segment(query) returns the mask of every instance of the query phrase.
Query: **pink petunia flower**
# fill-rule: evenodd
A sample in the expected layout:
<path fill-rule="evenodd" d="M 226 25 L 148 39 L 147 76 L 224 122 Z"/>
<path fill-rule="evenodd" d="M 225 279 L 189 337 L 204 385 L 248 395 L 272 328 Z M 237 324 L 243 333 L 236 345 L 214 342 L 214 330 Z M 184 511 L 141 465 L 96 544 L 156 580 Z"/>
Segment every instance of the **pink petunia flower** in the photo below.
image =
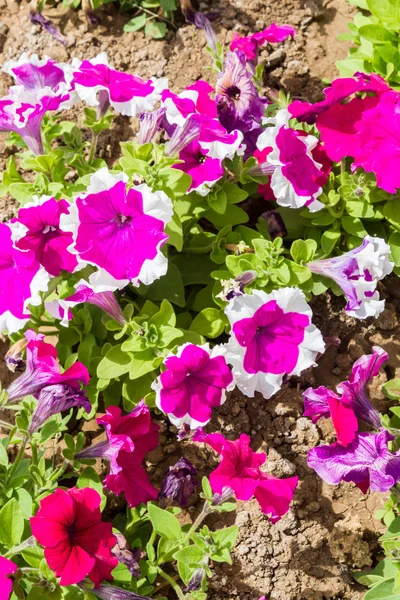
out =
<path fill-rule="evenodd" d="M 325 99 L 314 104 L 297 100 L 293 102 L 289 105 L 288 109 L 292 117 L 310 124 L 315 123 L 317 116 L 322 114 L 333 106 L 341 103 L 355 94 L 360 93 L 374 93 L 379 95 L 391 89 L 385 80 L 378 75 L 374 74 L 356 73 L 354 78 L 339 78 L 333 81 L 331 85 L 324 89 Z"/>
<path fill-rule="evenodd" d="M 311 322 L 312 312 L 305 300 L 303 292 L 295 288 L 281 288 L 268 294 L 260 290 L 253 290 L 252 294 L 235 297 L 228 305 L 225 310 L 232 327 L 231 336 L 227 345 L 220 348 L 220 352 L 225 356 L 228 363 L 232 365 L 235 383 L 244 394 L 251 397 L 259 390 L 265 398 L 269 398 L 280 389 L 284 375 L 298 375 L 305 369 L 315 364 L 317 355 L 324 352 L 325 346 L 321 333 Z"/>
<path fill-rule="evenodd" d="M 95 59 L 80 61 L 74 59 L 71 66 L 67 71 L 67 79 L 72 89 L 78 94 L 79 98 L 91 106 L 98 106 L 103 115 L 110 104 L 120 114 L 134 117 L 143 112 L 152 110 L 157 102 L 161 99 L 161 94 L 168 84 L 166 78 L 145 81 L 141 77 L 116 70 L 109 66 L 106 53 L 101 53 Z"/>
<path fill-rule="evenodd" d="M 112 524 L 102 522 L 100 509 L 101 497 L 94 489 L 88 488 L 79 489 L 73 488 L 66 490 L 58 488 L 55 492 L 41 500 L 38 512 L 30 520 L 33 535 L 39 543 L 45 548 L 44 553 L 48 565 L 60 579 L 60 585 L 65 586 L 76 584 L 88 575 L 97 587 L 104 580 L 113 580 L 111 572 L 117 565 L 119 560 L 110 552 L 117 542 L 116 538 L 112 533 Z"/>
<path fill-rule="evenodd" d="M 208 83 L 202 80 L 198 80 L 193 84 L 187 87 L 184 92 L 177 95 L 166 89 L 162 93 L 162 105 L 165 110 L 165 117 L 170 125 L 175 125 L 182 126 L 188 117 L 193 114 L 198 114 L 213 118 L 217 118 L 217 107 L 215 101 L 210 98 L 210 94 L 214 92 L 214 88 Z"/>
<path fill-rule="evenodd" d="M 169 237 L 164 231 L 165 226 L 171 219 L 173 212 L 171 200 L 161 191 L 152 192 L 148 186 L 144 184 L 127 188 L 127 176 L 123 173 L 114 176 L 105 167 L 93 174 L 86 194 L 78 197 L 69 214 L 61 216 L 61 229 L 72 233 L 74 242 L 70 250 L 76 254 L 79 262 L 98 266 L 102 275 L 97 282 L 98 286 L 113 280 L 113 289 L 120 289 L 130 282 L 137 286 L 141 283 L 148 285 L 166 273 L 167 267 L 167 259 L 161 251 L 161 247 Z"/>
<path fill-rule="evenodd" d="M 243 37 L 236 33 L 234 34 L 234 38 L 230 46 L 230 50 L 233 51 L 238 50 L 244 53 L 248 61 L 256 61 L 258 54 L 258 48 L 266 43 L 278 43 L 283 41 L 290 37 L 294 37 L 296 31 L 293 27 L 286 25 L 281 25 L 279 26 L 273 23 L 262 31 L 256 33 L 249 36 Z"/>
<path fill-rule="evenodd" d="M 44 387 L 36 394 L 38 401 L 32 416 L 28 432 L 32 433 L 38 429 L 53 415 L 69 410 L 74 407 L 84 408 L 89 415 L 91 409 L 91 405 L 85 393 L 81 390 L 66 383 L 50 385 Z"/>
<path fill-rule="evenodd" d="M 36 259 L 46 270 L 51 276 L 57 276 L 64 270 L 72 273 L 78 265 L 76 257 L 67 250 L 73 241 L 71 233 L 65 232 L 60 229 L 60 220 L 61 214 L 68 214 L 70 204 L 65 200 L 56 201 L 53 197 L 43 196 L 39 198 L 34 196 L 34 203 L 29 203 L 19 210 L 17 218 L 13 218 L 10 223 L 14 245 L 21 250 L 33 250 Z"/>
<path fill-rule="evenodd" d="M 314 423 L 321 417 L 327 418 L 331 416 L 337 435 L 338 442 L 345 447 L 355 439 L 358 428 L 357 418 L 378 430 L 381 426 L 381 420 L 378 412 L 371 402 L 368 396 L 367 387 L 373 377 L 378 376 L 381 365 L 388 359 L 388 354 L 380 348 L 375 346 L 372 354 L 363 356 L 355 362 L 348 380 L 336 386 L 337 394 L 323 386 L 316 389 L 309 388 L 303 394 L 305 407 L 304 416 L 311 416 Z"/>
<path fill-rule="evenodd" d="M 178 349 L 177 355 L 170 355 L 164 362 L 166 370 L 162 372 L 157 382 L 152 385 L 156 392 L 156 403 L 159 409 L 168 414 L 170 421 L 179 428 L 186 423 L 193 429 L 205 424 L 211 419 L 212 409 L 224 403 L 226 390 L 232 389 L 233 376 L 223 356 L 213 356 L 207 345 L 201 347 L 191 344 L 185 344 Z"/>
<path fill-rule="evenodd" d="M 347 300 L 345 310 L 351 316 L 362 319 L 372 316 L 377 316 L 383 311 L 385 302 L 379 299 L 379 294 L 376 288 L 379 281 L 392 272 L 394 265 L 390 258 L 390 247 L 382 238 L 366 236 L 360 246 L 339 256 L 328 259 L 313 261 L 306 265 L 313 272 L 330 278 L 340 286 Z"/>
<path fill-rule="evenodd" d="M 218 467 L 210 475 L 210 484 L 214 493 L 221 494 L 224 488 L 231 488 L 238 500 L 248 501 L 255 496 L 263 513 L 268 515 L 273 524 L 288 512 L 298 481 L 298 477 L 279 479 L 261 471 L 260 467 L 266 462 L 266 455 L 262 453 L 254 453 L 250 446 L 250 438 L 243 433 L 238 440 L 229 441 L 220 433 L 207 434 L 200 429 L 194 434 L 193 441 L 204 442 L 211 446 L 221 457 L 221 461 Z"/>
<path fill-rule="evenodd" d="M 174 168 L 182 171 L 190 175 L 192 181 L 188 191 L 195 191 L 202 196 L 206 196 L 210 192 L 212 187 L 220 180 L 224 173 L 222 161 L 217 158 L 213 158 L 208 155 L 208 151 L 203 149 L 200 145 L 198 141 L 191 141 L 179 154 L 179 160 L 184 162 L 175 164 Z"/>
<path fill-rule="evenodd" d="M 48 289 L 49 275 L 36 259 L 33 251 L 24 252 L 13 247 L 11 228 L 5 224 L 0 224 L 0 274 L 2 283 L 0 293 L 0 331 L 6 331 L 10 334 L 16 332 L 24 327 L 29 320 L 30 316 L 28 308 L 29 305 L 36 306 L 41 304 L 40 292 Z"/>
<path fill-rule="evenodd" d="M 17 565 L 13 562 L 9 560 L 4 557 L 0 556 L 0 597 L 4 600 L 9 600 L 12 592 L 12 575 L 16 573 L 18 569 Z"/>
<path fill-rule="evenodd" d="M 102 457 L 110 460 L 110 474 L 105 478 L 103 483 L 104 487 L 119 495 L 123 492 L 130 506 L 136 506 L 142 502 L 157 499 L 158 492 L 152 485 L 142 463 L 146 454 L 158 446 L 158 433 L 159 427 L 152 421 L 149 409 L 142 400 L 130 414 L 123 416 L 120 408 L 114 406 L 108 407 L 105 415 L 97 419 L 97 423 L 104 425 L 107 435 L 107 441 L 86 448 L 76 455 L 77 459 Z"/>
<path fill-rule="evenodd" d="M 323 480 L 330 484 L 337 484 L 343 481 L 353 481 L 365 494 L 369 488 L 373 491 L 386 492 L 400 480 L 400 451 L 391 453 L 388 448 L 388 442 L 395 438 L 386 430 L 376 433 L 359 433 L 351 443 L 345 447 L 338 443 L 327 446 L 321 446 L 311 449 L 308 454 L 308 466 L 314 469 Z"/>
<path fill-rule="evenodd" d="M 304 136 L 302 132 L 292 129 L 288 125 L 291 116 L 286 109 L 281 109 L 275 117 L 264 119 L 264 123 L 269 125 L 261 134 L 257 141 L 257 148 L 261 151 L 271 148 L 266 158 L 267 163 L 274 167 L 270 185 L 278 204 L 285 207 L 296 208 L 306 206 L 313 212 L 320 210 L 324 205 L 316 199 L 322 194 L 322 185 L 326 180 L 322 165 L 315 160 L 312 153 L 318 144 L 318 139 L 311 135 Z"/>
<path fill-rule="evenodd" d="M 86 367 L 81 363 L 77 361 L 63 373 L 60 372 L 60 366 L 57 360 L 57 351 L 55 347 L 43 341 L 45 336 L 42 334 L 37 334 L 32 330 L 25 331 L 25 337 L 28 341 L 26 347 L 26 368 L 25 372 L 12 382 L 7 389 L 9 403 L 32 393 L 36 398 L 45 387 L 63 384 L 67 385 L 78 392 L 81 388 L 81 384 L 88 385 L 89 381 L 89 373 Z"/>

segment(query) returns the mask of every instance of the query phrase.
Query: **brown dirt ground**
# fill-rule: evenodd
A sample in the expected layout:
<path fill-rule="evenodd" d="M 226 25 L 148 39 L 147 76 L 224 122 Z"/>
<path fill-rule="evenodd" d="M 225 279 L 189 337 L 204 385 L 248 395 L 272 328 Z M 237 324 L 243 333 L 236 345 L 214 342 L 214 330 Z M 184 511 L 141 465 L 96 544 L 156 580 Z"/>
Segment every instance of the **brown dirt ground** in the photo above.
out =
<path fill-rule="evenodd" d="M 333 432 L 328 422 L 322 420 L 316 426 L 302 416 L 301 392 L 310 385 L 334 385 L 345 378 L 355 360 L 375 344 L 380 345 L 391 354 L 388 366 L 371 387 L 371 396 L 383 411 L 387 406 L 379 387 L 389 378 L 400 375 L 400 281 L 393 277 L 382 291 L 389 297 L 387 308 L 377 321 L 360 323 L 344 316 L 342 300 L 328 296 L 314 301 L 315 321 L 325 335 L 338 335 L 342 341 L 339 348 L 330 348 L 320 360 L 318 368 L 308 371 L 297 381 L 291 382 L 273 399 L 266 401 L 260 397 L 249 400 L 236 393 L 216 413 L 209 430 L 219 430 L 231 439 L 244 432 L 251 436 L 253 449 L 268 452 L 268 469 L 278 476 L 299 475 L 300 483 L 291 512 L 273 527 L 259 511 L 257 503 L 239 503 L 237 511 L 227 516 L 226 522 L 240 524 L 240 535 L 233 557 L 233 566 L 218 567 L 210 585 L 210 600 L 256 600 L 262 593 L 270 600 L 361 600 L 364 591 L 352 581 L 351 570 L 372 566 L 379 556 L 378 535 L 382 525 L 373 518 L 374 511 L 381 506 L 382 496 L 369 494 L 365 497 L 352 485 L 346 484 L 334 487 L 323 484 L 306 465 L 306 452 L 318 443 L 334 441 Z M 178 91 L 200 77 L 212 80 L 202 33 L 185 24 L 161 41 L 151 40 L 139 32 L 122 35 L 122 25 L 128 19 L 109 8 L 101 14 L 101 24 L 93 29 L 88 26 L 82 13 L 50 8 L 45 13 L 58 25 L 68 41 L 66 49 L 28 21 L 27 3 L 14 0 L 0 0 L 0 63 L 19 56 L 23 51 L 46 55 L 65 62 L 72 56 L 85 58 L 106 50 L 115 67 L 145 76 L 168 76 L 173 91 Z M 262 54 L 268 61 L 266 87 L 282 87 L 294 96 L 316 101 L 322 90 L 321 78 L 332 78 L 336 74 L 334 62 L 346 55 L 346 45 L 336 41 L 337 35 L 344 32 L 352 11 L 345 0 L 210 0 L 199 5 L 204 12 L 212 11 L 218 14 L 214 25 L 220 40 L 229 43 L 235 30 L 244 34 L 261 29 L 272 22 L 291 24 L 297 28 L 296 39 L 274 48 L 265 48 Z M 178 446 L 172 429 L 162 422 L 162 448 L 151 456 L 150 469 L 155 482 L 161 479 L 168 465 L 174 463 L 182 451 L 198 465 L 201 474 L 216 465 L 216 458 L 204 447 L 190 443 Z M 110 160 L 116 154 L 119 140 L 131 138 L 135 126 L 127 119 L 118 117 L 111 133 L 103 137 L 100 152 Z M 8 219 L 14 212 L 13 201 L 0 198 L 0 219 Z M 0 168 L 11 151 L 3 146 L 4 134 L 0 140 Z M 4 74 L 0 76 L 0 91 L 5 94 L 10 80 Z M 5 364 L 0 360 L 0 380 L 6 380 Z M 221 517 L 217 517 L 209 523 L 222 527 Z M 188 510 L 192 516 L 199 508 L 194 505 Z"/>

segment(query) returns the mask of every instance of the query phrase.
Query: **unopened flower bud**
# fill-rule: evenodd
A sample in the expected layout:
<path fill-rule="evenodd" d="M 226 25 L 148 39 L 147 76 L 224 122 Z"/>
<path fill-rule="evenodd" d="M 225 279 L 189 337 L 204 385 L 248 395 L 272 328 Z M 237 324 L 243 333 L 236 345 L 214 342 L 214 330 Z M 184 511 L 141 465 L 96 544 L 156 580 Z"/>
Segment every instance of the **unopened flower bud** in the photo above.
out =
<path fill-rule="evenodd" d="M 169 468 L 169 470 L 162 483 L 159 496 L 160 499 L 167 499 L 167 502 L 163 501 L 165 505 L 173 501 L 177 502 L 180 506 L 186 505 L 198 482 L 196 477 L 197 472 L 193 465 L 185 458 L 181 458 L 175 465 Z"/>
<path fill-rule="evenodd" d="M 203 581 L 206 576 L 206 572 L 204 568 L 199 568 L 194 571 L 194 572 L 188 584 L 186 589 L 183 591 L 190 592 L 197 591 L 201 589 Z"/>
<path fill-rule="evenodd" d="M 27 341 L 24 337 L 13 344 L 9 349 L 5 356 L 5 361 L 7 366 L 9 370 L 13 372 L 24 369 L 25 363 L 22 357 L 22 353 L 25 348 L 27 344 Z"/>
<path fill-rule="evenodd" d="M 212 502 L 212 506 L 217 506 L 222 504 L 228 500 L 233 496 L 234 496 L 234 492 L 232 488 L 228 487 L 224 487 L 221 494 L 216 493 L 213 497 Z"/>

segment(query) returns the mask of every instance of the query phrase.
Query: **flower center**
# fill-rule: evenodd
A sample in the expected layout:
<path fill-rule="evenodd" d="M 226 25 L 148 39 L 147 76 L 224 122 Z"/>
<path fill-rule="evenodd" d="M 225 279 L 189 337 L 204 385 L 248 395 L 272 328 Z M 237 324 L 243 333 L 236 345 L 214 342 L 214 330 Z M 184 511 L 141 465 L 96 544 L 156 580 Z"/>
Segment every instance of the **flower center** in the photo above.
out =
<path fill-rule="evenodd" d="M 117 217 L 117 221 L 120 226 L 128 226 L 131 224 L 132 218 L 131 216 L 127 216 L 122 214 L 118 214 Z"/>
<path fill-rule="evenodd" d="M 57 227 L 48 225 L 46 226 L 45 226 L 42 232 L 44 234 L 46 234 L 57 230 Z"/>
<path fill-rule="evenodd" d="M 230 86 L 227 90 L 227 95 L 232 99 L 236 101 L 239 100 L 241 93 L 241 91 L 237 86 L 233 85 L 234 86 Z"/>
<path fill-rule="evenodd" d="M 206 161 L 207 157 L 204 155 L 200 153 L 199 153 L 197 157 L 197 162 L 200 164 L 204 164 Z"/>

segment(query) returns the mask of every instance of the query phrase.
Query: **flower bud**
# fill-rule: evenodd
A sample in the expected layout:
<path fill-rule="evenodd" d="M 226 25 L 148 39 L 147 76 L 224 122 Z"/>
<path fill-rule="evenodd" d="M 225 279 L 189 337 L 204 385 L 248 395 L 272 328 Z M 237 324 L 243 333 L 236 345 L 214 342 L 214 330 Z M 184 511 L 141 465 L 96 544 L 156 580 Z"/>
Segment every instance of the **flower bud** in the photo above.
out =
<path fill-rule="evenodd" d="M 191 592 L 200 590 L 202 586 L 203 581 L 206 576 L 206 572 L 204 568 L 199 568 L 194 571 L 194 572 L 185 590 L 187 592 Z"/>
<path fill-rule="evenodd" d="M 168 505 L 173 501 L 177 502 L 180 506 L 186 505 L 198 482 L 196 477 L 197 472 L 193 465 L 185 458 L 181 458 L 175 465 L 170 468 L 161 485 L 159 497 L 161 500 L 165 499 L 164 504 Z"/>
<path fill-rule="evenodd" d="M 212 502 L 212 506 L 218 506 L 222 504 L 228 500 L 233 496 L 234 496 L 234 492 L 232 488 L 228 487 L 224 487 L 221 494 L 216 493 L 213 497 Z"/>

